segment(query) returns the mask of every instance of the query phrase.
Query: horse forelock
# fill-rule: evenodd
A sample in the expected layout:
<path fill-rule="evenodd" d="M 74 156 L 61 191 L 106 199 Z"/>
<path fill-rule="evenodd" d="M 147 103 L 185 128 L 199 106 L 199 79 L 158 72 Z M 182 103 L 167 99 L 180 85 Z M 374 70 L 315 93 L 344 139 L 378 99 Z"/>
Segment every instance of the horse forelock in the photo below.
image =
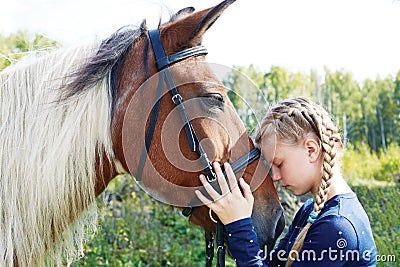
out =
<path fill-rule="evenodd" d="M 119 66 L 123 65 L 130 48 L 135 41 L 147 30 L 145 21 L 143 21 L 140 27 L 128 26 L 123 27 L 117 31 L 108 38 L 102 41 L 96 52 L 85 60 L 87 61 L 81 65 L 76 71 L 71 74 L 72 80 L 67 84 L 64 87 L 66 91 L 64 93 L 67 98 L 75 95 L 91 87 L 96 84 L 106 76 L 110 76 L 111 95 L 114 100 L 117 96 L 117 72 Z"/>

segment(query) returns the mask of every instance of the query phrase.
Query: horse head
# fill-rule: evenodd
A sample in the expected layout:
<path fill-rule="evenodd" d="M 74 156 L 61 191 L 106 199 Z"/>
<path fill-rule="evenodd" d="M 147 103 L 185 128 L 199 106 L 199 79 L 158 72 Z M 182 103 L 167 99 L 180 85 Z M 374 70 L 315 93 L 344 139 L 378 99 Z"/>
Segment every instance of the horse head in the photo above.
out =
<path fill-rule="evenodd" d="M 190 217 L 190 221 L 208 231 L 215 231 L 215 223 L 211 220 L 208 209 L 193 200 L 195 196 L 194 191 L 201 186 L 198 176 L 204 169 L 198 154 L 192 151 L 188 142 L 188 136 L 178 108 L 173 102 L 168 92 L 171 88 L 164 87 L 164 80 L 160 80 L 160 74 L 147 29 L 142 23 L 143 32 L 134 42 L 116 71 L 116 97 L 112 129 L 112 136 L 116 164 L 137 178 L 144 190 L 160 201 L 179 207 L 184 207 L 195 204 L 201 206 L 194 210 Z M 253 143 L 227 95 L 226 89 L 205 60 L 205 56 L 201 54 L 180 61 L 169 66 L 170 73 L 181 97 L 189 119 L 201 144 L 211 161 L 224 162 L 233 162 L 253 148 Z M 245 168 L 238 176 L 242 176 L 252 186 L 255 202 L 252 216 L 261 247 L 267 245 L 270 249 L 283 229 L 284 223 L 282 208 L 268 171 L 260 159 Z M 167 56 L 191 48 L 201 45 L 203 35 L 207 30 L 233 1 L 225 1 L 218 5 L 196 13 L 190 8 L 183 9 L 175 15 L 169 23 L 159 26 L 159 38 Z M 159 114 L 154 122 L 154 133 L 151 138 L 143 165 L 139 167 L 149 129 L 157 100 L 159 100 Z M 116 165 L 107 167 L 114 174 L 118 172 Z M 162 94 L 157 96 L 161 84 Z M 99 188 L 106 184 L 102 179 Z"/>

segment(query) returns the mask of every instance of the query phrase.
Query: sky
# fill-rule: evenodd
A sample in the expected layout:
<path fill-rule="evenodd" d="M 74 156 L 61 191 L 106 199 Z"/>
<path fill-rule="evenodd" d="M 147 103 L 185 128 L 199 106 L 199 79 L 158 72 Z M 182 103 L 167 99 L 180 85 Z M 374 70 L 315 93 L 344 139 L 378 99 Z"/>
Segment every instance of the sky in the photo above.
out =
<path fill-rule="evenodd" d="M 315 70 L 322 74 L 325 66 L 332 71 L 343 69 L 353 74 L 354 78 L 361 81 L 368 78 L 374 79 L 378 77 L 395 76 L 400 69 L 400 1 L 394 0 L 237 0 L 224 13 L 205 35 L 203 41 L 209 52 L 207 61 L 228 66 L 247 66 L 252 64 L 261 71 L 269 71 L 272 66 L 281 66 L 293 71 L 299 71 L 305 73 Z M 157 27 L 160 16 L 166 21 L 171 13 L 188 6 L 201 10 L 218 4 L 222 0 L 0 0 L 1 13 L 0 20 L 0 34 L 5 35 L 21 30 L 27 30 L 32 33 L 39 33 L 67 45 L 75 45 L 103 39 L 121 27 L 130 24 L 137 25 L 146 17 L 149 28 Z"/>

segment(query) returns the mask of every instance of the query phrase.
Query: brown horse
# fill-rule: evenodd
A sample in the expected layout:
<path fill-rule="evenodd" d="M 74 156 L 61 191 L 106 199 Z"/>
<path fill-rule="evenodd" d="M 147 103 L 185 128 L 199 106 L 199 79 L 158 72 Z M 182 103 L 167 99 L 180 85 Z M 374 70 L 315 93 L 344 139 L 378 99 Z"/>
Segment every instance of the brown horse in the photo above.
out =
<path fill-rule="evenodd" d="M 60 50 L 38 57 L 30 57 L 2 72 L 0 76 L 0 241 L 0 266 L 29 266 L 62 265 L 62 258 L 72 261 L 77 257 L 76 251 L 83 252 L 82 243 L 96 226 L 96 216 L 95 197 L 102 193 L 108 184 L 118 173 L 127 172 L 135 176 L 155 105 L 160 77 L 146 25 L 144 21 L 138 29 L 123 28 L 97 46 L 84 46 Z M 197 55 L 172 64 L 170 70 L 192 124 L 201 144 L 211 161 L 233 162 L 253 148 L 253 144 L 227 95 L 226 90 L 206 62 L 204 55 Z M 164 89 L 159 105 L 159 112 L 139 182 L 144 189 L 158 199 L 179 207 L 185 207 L 191 204 L 195 195 L 194 190 L 201 186 L 198 176 L 203 170 L 197 155 L 190 149 L 185 131 L 176 106 Z M 275 189 L 266 169 L 261 160 L 256 160 L 239 173 L 253 188 L 255 200 L 253 219 L 260 244 L 271 248 L 283 228 L 283 214 Z M 171 18 L 170 22 L 159 26 L 160 40 L 167 55 L 200 45 L 203 35 L 233 0 L 227 0 L 212 8 L 194 13 L 192 8 L 183 9 Z M 196 208 L 190 216 L 190 221 L 208 231 L 215 231 L 215 225 L 210 218 L 208 209 L 203 206 Z"/>

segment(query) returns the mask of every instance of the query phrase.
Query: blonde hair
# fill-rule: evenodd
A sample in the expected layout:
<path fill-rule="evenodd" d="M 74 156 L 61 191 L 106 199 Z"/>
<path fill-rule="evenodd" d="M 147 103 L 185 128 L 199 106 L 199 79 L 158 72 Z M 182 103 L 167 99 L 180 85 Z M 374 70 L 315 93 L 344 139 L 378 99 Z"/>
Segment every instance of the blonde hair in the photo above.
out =
<path fill-rule="evenodd" d="M 256 143 L 260 143 L 262 137 L 266 137 L 276 135 L 278 141 L 291 144 L 298 144 L 303 141 L 307 134 L 314 133 L 321 143 L 323 153 L 322 176 L 322 181 L 315 198 L 311 222 L 309 220 L 296 239 L 292 248 L 292 251 L 300 252 L 304 244 L 305 237 L 313 221 L 318 215 L 323 208 L 328 196 L 333 175 L 333 168 L 335 164 L 337 149 L 336 143 L 342 147 L 338 130 L 331 118 L 324 108 L 316 104 L 305 98 L 294 98 L 278 102 L 270 111 L 263 120 L 255 136 Z M 290 257 L 286 265 L 288 267 L 292 265 L 294 259 Z"/>
<path fill-rule="evenodd" d="M 64 261 L 71 262 L 83 253 L 83 243 L 96 228 L 97 220 L 97 210 L 95 200 L 96 156 L 105 153 L 111 158 L 113 154 L 110 131 L 111 115 L 110 111 L 111 101 L 109 93 L 109 78 L 107 77 L 83 92 L 64 101 L 60 101 L 63 97 L 62 85 L 70 81 L 69 74 L 77 69 L 83 61 L 97 51 L 95 46 L 82 46 L 74 48 L 65 49 L 37 58 L 33 55 L 0 73 L 0 262 L 0 266 L 10 267 L 19 266 L 58 266 L 65 265 Z"/>

